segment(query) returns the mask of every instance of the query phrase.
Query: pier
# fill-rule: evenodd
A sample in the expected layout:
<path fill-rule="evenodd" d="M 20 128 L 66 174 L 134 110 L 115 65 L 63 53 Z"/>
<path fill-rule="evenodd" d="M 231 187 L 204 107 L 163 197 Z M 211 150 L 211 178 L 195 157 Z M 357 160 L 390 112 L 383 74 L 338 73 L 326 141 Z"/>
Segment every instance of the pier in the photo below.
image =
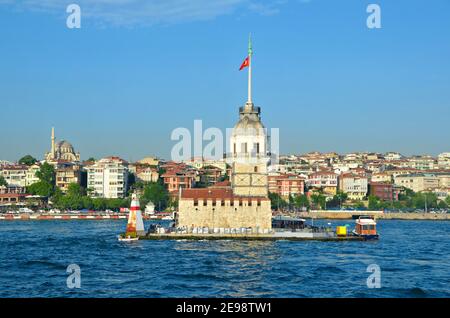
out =
<path fill-rule="evenodd" d="M 148 234 L 144 236 L 139 236 L 139 240 L 190 240 L 194 241 L 211 240 L 213 241 L 218 240 L 228 240 L 251 241 L 364 241 L 364 238 L 356 236 L 346 236 L 342 237 L 336 236 L 307 235 L 289 236 L 277 235 L 277 233 L 271 234 L 188 234 L 171 233 L 167 234 Z"/>

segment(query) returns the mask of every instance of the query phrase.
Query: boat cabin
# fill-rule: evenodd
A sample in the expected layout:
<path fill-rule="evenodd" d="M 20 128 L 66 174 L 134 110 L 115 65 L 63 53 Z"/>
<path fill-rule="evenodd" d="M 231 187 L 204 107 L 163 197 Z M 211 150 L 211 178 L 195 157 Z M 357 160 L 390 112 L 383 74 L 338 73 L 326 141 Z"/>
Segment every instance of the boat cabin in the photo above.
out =
<path fill-rule="evenodd" d="M 305 224 L 306 220 L 304 219 L 297 218 L 285 216 L 278 216 L 272 218 L 272 227 L 273 229 L 294 230 L 299 229 L 303 229 L 307 226 Z"/>
<path fill-rule="evenodd" d="M 377 235 L 376 223 L 373 217 L 367 216 L 360 216 L 356 221 L 356 225 L 355 230 L 356 234 L 360 236 L 377 236 L 378 234 Z"/>

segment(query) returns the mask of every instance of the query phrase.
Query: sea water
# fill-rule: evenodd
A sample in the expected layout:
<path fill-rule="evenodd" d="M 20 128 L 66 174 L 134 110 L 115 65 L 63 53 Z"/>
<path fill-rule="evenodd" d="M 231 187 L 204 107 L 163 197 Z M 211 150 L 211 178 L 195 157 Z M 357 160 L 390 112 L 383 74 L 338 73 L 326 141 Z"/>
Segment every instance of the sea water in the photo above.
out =
<path fill-rule="evenodd" d="M 111 221 L 0 221 L 0 297 L 348 297 L 450 297 L 450 221 L 410 221 L 380 220 L 378 226 L 380 241 L 357 241 L 335 242 L 304 241 L 298 242 L 284 241 L 268 242 L 246 241 L 140 241 L 132 243 L 118 242 L 117 235 L 125 230 L 126 220 Z M 72 268 L 79 268 L 79 288 L 70 283 L 74 278 Z M 331 226 L 355 223 L 351 221 L 325 221 L 320 224 L 331 222 Z M 374 285 L 371 275 L 378 275 L 379 283 Z M 367 269 L 380 267 L 377 273 Z"/>

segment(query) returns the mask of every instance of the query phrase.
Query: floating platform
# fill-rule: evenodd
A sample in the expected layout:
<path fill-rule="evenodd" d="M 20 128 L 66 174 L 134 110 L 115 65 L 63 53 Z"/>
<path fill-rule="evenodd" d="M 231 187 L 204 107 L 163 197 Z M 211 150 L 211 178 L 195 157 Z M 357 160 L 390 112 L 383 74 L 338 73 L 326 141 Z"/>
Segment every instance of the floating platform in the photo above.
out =
<path fill-rule="evenodd" d="M 358 236 L 348 236 L 342 237 L 338 236 L 312 235 L 278 235 L 278 233 L 268 234 L 186 234 L 171 233 L 167 234 L 148 234 L 144 236 L 139 236 L 139 240 L 191 240 L 195 241 L 202 240 L 230 240 L 253 241 L 303 241 L 364 241 L 365 238 Z"/>

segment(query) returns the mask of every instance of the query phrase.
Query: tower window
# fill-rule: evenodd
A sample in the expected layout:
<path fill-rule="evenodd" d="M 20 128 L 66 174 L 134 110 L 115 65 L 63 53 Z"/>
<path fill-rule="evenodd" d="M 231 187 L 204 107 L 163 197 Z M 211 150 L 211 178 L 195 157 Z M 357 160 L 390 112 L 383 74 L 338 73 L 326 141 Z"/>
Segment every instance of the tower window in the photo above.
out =
<path fill-rule="evenodd" d="M 256 151 L 258 155 L 260 152 L 260 144 L 258 143 L 256 143 Z"/>
<path fill-rule="evenodd" d="M 234 154 L 236 154 L 236 144 L 235 142 L 233 148 L 234 146 Z"/>
<path fill-rule="evenodd" d="M 254 172 L 257 173 L 258 171 L 258 167 L 255 166 L 254 168 Z"/>

